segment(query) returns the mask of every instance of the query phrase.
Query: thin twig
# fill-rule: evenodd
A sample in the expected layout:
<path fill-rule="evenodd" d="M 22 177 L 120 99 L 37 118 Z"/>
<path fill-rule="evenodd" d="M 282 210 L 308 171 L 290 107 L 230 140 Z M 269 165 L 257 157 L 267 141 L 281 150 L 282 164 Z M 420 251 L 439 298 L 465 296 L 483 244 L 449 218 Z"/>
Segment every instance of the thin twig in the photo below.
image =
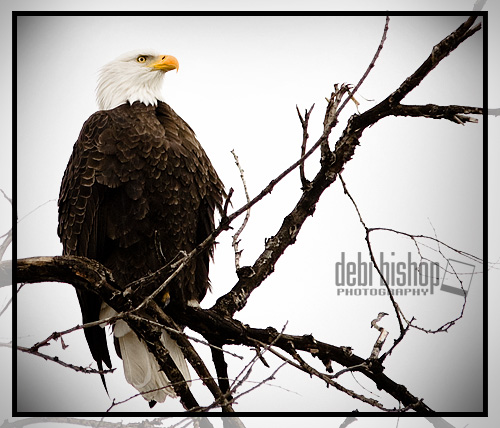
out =
<path fill-rule="evenodd" d="M 6 250 L 12 242 L 12 226 L 6 233 L 1 236 L 0 235 L 0 239 L 5 237 L 4 241 L 0 244 L 0 260 L 2 260 Z M 8 197 L 6 193 L 1 188 L 0 191 L 3 195 L 6 200 L 12 205 L 12 199 Z"/>
<path fill-rule="evenodd" d="M 53 202 L 57 202 L 57 200 L 55 199 L 50 199 L 41 204 L 35 208 L 33 209 L 18 220 L 18 224 L 19 223 L 32 214 L 47 204 Z"/>
<path fill-rule="evenodd" d="M 244 219 L 241 225 L 237 231 L 232 238 L 232 245 L 234 249 L 235 257 L 235 266 L 237 272 L 240 268 L 240 261 L 241 255 L 243 250 L 239 250 L 240 236 L 247 224 L 250 216 L 250 208 L 248 208 Z M 242 182 L 247 203 L 249 203 L 250 199 L 244 175 L 244 171 L 239 162 L 239 159 L 235 152 L 234 148 L 231 152 L 234 158 L 239 171 Z"/>
<path fill-rule="evenodd" d="M 12 206 L 12 199 L 9 197 L 7 195 L 4 190 L 0 188 L 0 191 L 3 195 L 6 200 L 7 198 L 7 200 Z"/>
<path fill-rule="evenodd" d="M 301 148 L 301 158 L 305 156 L 306 151 L 307 141 L 309 137 L 308 130 L 309 118 L 315 105 L 313 103 L 309 110 L 306 109 L 305 112 L 304 118 L 303 118 L 297 105 L 296 106 L 297 113 L 299 117 L 301 124 L 303 132 Z M 305 164 L 303 160 L 300 165 L 299 169 L 300 177 L 302 185 L 302 189 L 304 190 L 309 187 L 310 182 L 306 179 L 305 174 Z"/>
<path fill-rule="evenodd" d="M 390 17 L 386 15 L 386 20 L 384 28 L 382 37 L 376 52 L 375 53 L 373 58 L 365 72 L 359 81 L 352 90 L 353 91 L 349 90 L 349 95 L 348 97 L 339 108 L 337 112 L 337 117 L 343 109 L 354 95 L 365 80 L 369 74 L 372 69 L 373 69 L 383 47 L 386 40 L 388 30 L 389 26 Z"/>
<path fill-rule="evenodd" d="M 333 380 L 333 376 L 319 372 L 304 361 L 293 348 L 286 350 L 299 362 L 296 363 L 270 347 L 269 351 L 277 356 L 288 364 L 312 376 L 317 377 L 325 382 L 328 386 L 332 386 L 352 397 L 379 409 L 387 412 L 391 412 L 395 410 L 386 408 L 378 401 L 364 396 L 346 388 Z"/>
<path fill-rule="evenodd" d="M 428 239 L 438 244 L 438 251 L 445 260 L 448 260 L 441 251 L 441 245 L 456 253 L 468 258 L 473 261 L 483 263 L 480 258 L 471 254 L 457 249 L 445 243 L 437 238 L 424 235 L 415 235 L 388 228 L 368 228 L 362 217 L 359 209 L 356 203 L 347 188 L 345 182 L 339 173 L 339 177 L 343 186 L 344 192 L 349 198 L 354 206 L 360 221 L 365 231 L 365 240 L 367 244 L 371 260 L 381 279 L 388 292 L 389 297 L 395 310 L 400 327 L 400 334 L 393 347 L 381 357 L 381 360 L 385 359 L 406 334 L 409 327 L 428 333 L 432 333 L 445 332 L 455 324 L 458 320 L 462 318 L 465 310 L 466 300 L 466 295 L 464 292 L 464 302 L 460 314 L 454 319 L 447 322 L 436 330 L 426 329 L 408 322 L 401 309 L 390 291 L 389 286 L 375 259 L 371 245 L 370 237 L 370 233 L 376 231 L 386 231 L 402 235 L 412 239 L 422 260 L 425 258 L 421 255 L 417 239 Z M 404 328 L 401 318 L 403 318 L 407 324 Z M 455 274 L 462 285 L 462 282 L 456 272 Z M 435 235 L 437 234 L 433 227 Z"/>
<path fill-rule="evenodd" d="M 0 312 L 0 318 L 3 315 L 8 308 L 12 302 L 12 298 L 11 297 L 5 305 Z"/>
<path fill-rule="evenodd" d="M 483 263 L 482 259 L 474 255 L 461 250 L 459 250 L 434 237 L 420 234 L 418 235 L 400 231 L 390 228 L 376 227 L 374 228 L 369 228 L 370 233 L 376 231 L 384 231 L 391 232 L 397 234 L 403 235 L 412 239 L 427 239 L 436 242 L 436 243 L 445 247 L 452 251 L 465 257 L 475 262 L 479 263 Z"/>
<path fill-rule="evenodd" d="M 403 325 L 399 311 L 399 307 L 396 302 L 392 294 L 388 283 L 385 277 L 380 269 L 376 260 L 371 246 L 371 242 L 369 238 L 370 229 L 368 229 L 362 217 L 359 209 L 356 203 L 351 195 L 348 190 L 344 180 L 340 173 L 339 175 L 345 194 L 349 197 L 355 208 L 361 223 L 365 230 L 365 241 L 366 241 L 370 257 L 374 267 L 382 280 L 384 285 L 387 290 L 388 296 L 394 308 L 399 325 L 401 334 L 404 332 L 405 328 Z"/>
<path fill-rule="evenodd" d="M 77 366 L 60 360 L 57 356 L 53 357 L 46 354 L 41 353 L 37 351 L 34 351 L 30 348 L 23 347 L 18 345 L 17 348 L 20 351 L 40 357 L 46 360 L 54 362 L 63 366 L 63 367 L 70 368 L 78 372 L 82 372 L 88 374 L 104 374 L 111 373 L 115 371 L 115 369 L 99 370 L 89 368 L 85 368 L 81 366 Z"/>

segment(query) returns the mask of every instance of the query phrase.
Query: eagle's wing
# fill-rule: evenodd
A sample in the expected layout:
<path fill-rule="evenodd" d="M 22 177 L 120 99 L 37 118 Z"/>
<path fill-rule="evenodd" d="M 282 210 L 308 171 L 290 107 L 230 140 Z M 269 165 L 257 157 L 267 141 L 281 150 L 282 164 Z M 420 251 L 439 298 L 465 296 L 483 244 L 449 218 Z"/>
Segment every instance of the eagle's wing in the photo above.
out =
<path fill-rule="evenodd" d="M 214 229 L 214 210 L 221 212 L 223 199 L 226 195 L 223 184 L 204 150 L 198 141 L 192 128 L 167 104 L 159 101 L 156 111 L 157 117 L 165 131 L 165 139 L 170 142 L 179 141 L 179 145 L 185 152 L 182 157 L 183 167 L 178 170 L 180 174 L 190 173 L 192 177 L 190 186 L 192 194 L 199 200 L 196 223 L 196 233 L 193 237 L 193 248 L 205 240 Z M 209 269 L 209 260 L 213 253 L 213 244 L 207 252 L 202 253 L 197 259 L 195 276 L 196 280 L 193 285 L 193 290 L 187 294 L 193 299 L 199 302 L 203 299 L 209 287 L 208 273 Z M 187 223 L 185 219 L 179 216 L 182 222 Z"/>
<path fill-rule="evenodd" d="M 82 256 L 98 260 L 108 243 L 104 242 L 106 234 L 102 232 L 105 227 L 105 213 L 102 208 L 105 196 L 105 187 L 96 183 L 96 167 L 103 158 L 103 154 L 97 150 L 97 142 L 103 130 L 108 127 L 109 117 L 105 112 L 98 112 L 91 116 L 85 123 L 75 145 L 62 181 L 59 199 L 59 218 L 58 233 L 63 244 L 63 254 Z M 111 362 L 108 350 L 104 328 L 98 326 L 84 329 L 90 351 L 101 371 L 103 362 L 111 369 Z M 82 313 L 83 322 L 86 323 L 98 320 L 101 307 L 101 298 L 92 292 L 76 289 Z M 105 386 L 104 376 L 101 376 Z"/>

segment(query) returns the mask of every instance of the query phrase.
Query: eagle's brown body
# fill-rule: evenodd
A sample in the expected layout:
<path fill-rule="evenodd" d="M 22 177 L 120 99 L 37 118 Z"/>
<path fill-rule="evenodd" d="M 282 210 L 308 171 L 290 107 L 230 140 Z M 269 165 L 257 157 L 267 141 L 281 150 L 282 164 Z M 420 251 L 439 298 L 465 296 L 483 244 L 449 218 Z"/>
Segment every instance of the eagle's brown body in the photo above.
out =
<path fill-rule="evenodd" d="M 97 260 L 110 269 L 119 285 L 123 287 L 172 261 L 182 251 L 189 252 L 209 234 L 214 226 L 214 209 L 220 209 L 224 192 L 222 183 L 191 128 L 164 102 L 159 101 L 157 106 L 136 102 L 123 104 L 113 109 L 97 112 L 86 121 L 75 145 L 62 182 L 59 203 L 59 222 L 58 233 L 63 244 L 64 254 L 84 256 Z M 204 253 L 178 276 L 170 291 L 172 301 L 187 303 L 191 300 L 201 301 L 209 287 L 209 253 Z M 90 350 L 99 367 L 104 363 L 111 366 L 103 327 L 84 329 Z M 99 320 L 101 302 L 98 296 L 89 292 L 77 291 L 84 322 Z"/>

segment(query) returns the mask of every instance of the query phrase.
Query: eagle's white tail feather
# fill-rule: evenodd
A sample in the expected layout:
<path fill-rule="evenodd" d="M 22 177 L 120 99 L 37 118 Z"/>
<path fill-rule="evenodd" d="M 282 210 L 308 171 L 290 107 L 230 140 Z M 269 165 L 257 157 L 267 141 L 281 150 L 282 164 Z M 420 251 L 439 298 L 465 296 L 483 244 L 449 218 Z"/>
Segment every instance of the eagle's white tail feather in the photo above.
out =
<path fill-rule="evenodd" d="M 148 401 L 154 400 L 158 402 L 164 402 L 167 396 L 175 397 L 176 395 L 172 387 L 168 386 L 170 383 L 166 375 L 160 368 L 153 354 L 149 352 L 146 345 L 128 326 L 124 321 L 118 320 L 114 327 L 114 334 L 118 339 L 123 362 L 125 376 L 128 382 L 138 390 L 143 396 Z M 189 370 L 183 354 L 176 342 L 170 337 L 166 331 L 163 330 L 161 340 L 176 365 L 184 377 L 187 381 L 191 381 Z M 109 317 L 109 310 L 102 308 L 101 317 L 105 311 Z M 152 392 L 146 393 L 146 391 L 157 390 Z"/>

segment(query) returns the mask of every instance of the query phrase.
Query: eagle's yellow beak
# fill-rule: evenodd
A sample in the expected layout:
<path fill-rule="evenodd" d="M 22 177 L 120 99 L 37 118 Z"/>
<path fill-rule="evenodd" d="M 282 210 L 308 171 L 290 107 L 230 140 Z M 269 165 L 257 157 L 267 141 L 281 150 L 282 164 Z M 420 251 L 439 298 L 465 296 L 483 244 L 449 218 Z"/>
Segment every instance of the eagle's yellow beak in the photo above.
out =
<path fill-rule="evenodd" d="M 160 55 L 157 60 L 150 65 L 151 68 L 164 71 L 169 71 L 175 69 L 178 71 L 179 67 L 179 65 L 178 61 L 174 56 L 164 55 Z"/>

